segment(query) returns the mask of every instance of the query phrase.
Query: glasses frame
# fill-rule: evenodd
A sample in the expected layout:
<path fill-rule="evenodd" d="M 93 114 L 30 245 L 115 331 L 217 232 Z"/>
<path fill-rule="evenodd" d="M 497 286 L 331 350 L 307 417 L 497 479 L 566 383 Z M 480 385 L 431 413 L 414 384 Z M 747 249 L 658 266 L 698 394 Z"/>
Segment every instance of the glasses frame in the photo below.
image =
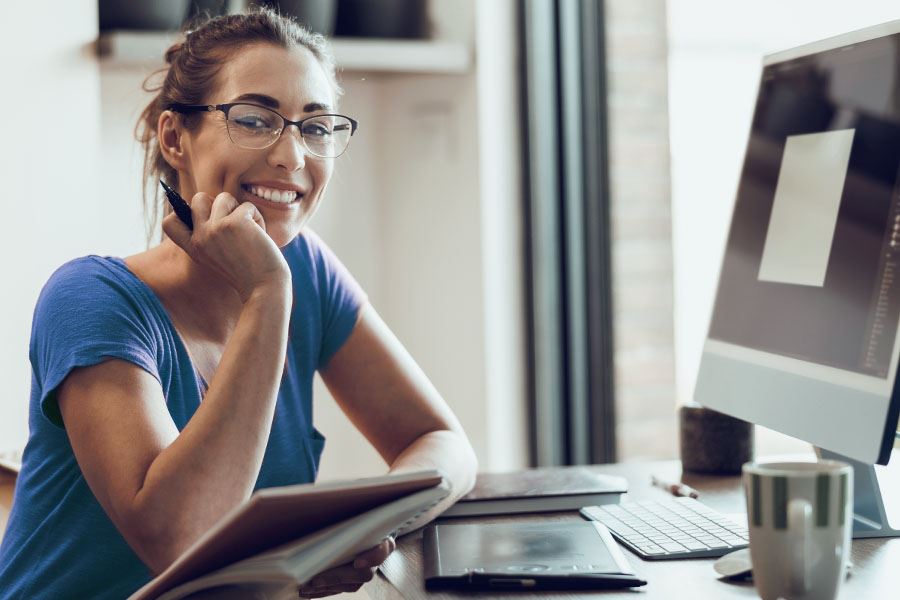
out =
<path fill-rule="evenodd" d="M 240 147 L 252 150 L 260 150 L 270 147 L 279 141 L 290 125 L 296 126 L 305 147 L 313 155 L 320 158 L 336 158 L 342 155 L 349 146 L 349 141 L 341 153 L 335 156 L 322 156 L 311 149 L 303 133 L 302 124 L 310 120 L 323 117 L 339 117 L 349 120 L 351 127 L 351 138 L 358 128 L 359 123 L 354 119 L 338 113 L 329 113 L 312 115 L 299 120 L 293 121 L 288 119 L 273 109 L 249 102 L 236 102 L 213 105 L 196 105 L 177 103 L 170 103 L 167 108 L 172 111 L 184 114 L 222 111 L 225 115 L 227 127 L 228 112 L 235 106 L 251 106 L 270 111 L 282 119 L 283 125 L 278 136 L 269 144 L 261 148 L 250 148 L 241 145 L 234 141 L 228 128 L 230 142 Z"/>

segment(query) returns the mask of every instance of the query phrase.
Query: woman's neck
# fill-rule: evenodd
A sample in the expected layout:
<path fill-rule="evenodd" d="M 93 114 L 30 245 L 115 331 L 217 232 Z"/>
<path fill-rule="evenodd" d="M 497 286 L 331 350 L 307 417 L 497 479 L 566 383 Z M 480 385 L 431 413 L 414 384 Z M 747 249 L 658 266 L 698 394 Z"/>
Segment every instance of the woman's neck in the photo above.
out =
<path fill-rule="evenodd" d="M 238 293 L 214 271 L 199 264 L 167 237 L 159 246 L 125 259 L 129 268 L 155 292 L 182 334 L 223 343 L 228 339 L 236 324 L 243 306 Z"/>

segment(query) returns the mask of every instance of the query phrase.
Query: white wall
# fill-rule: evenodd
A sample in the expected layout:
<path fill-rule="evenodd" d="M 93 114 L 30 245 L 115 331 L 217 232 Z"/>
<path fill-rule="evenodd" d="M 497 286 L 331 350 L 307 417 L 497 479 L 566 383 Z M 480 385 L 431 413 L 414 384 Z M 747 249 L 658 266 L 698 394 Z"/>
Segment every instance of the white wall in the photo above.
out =
<path fill-rule="evenodd" d="M 99 250 L 96 241 L 105 237 L 109 221 L 104 219 L 106 207 L 96 190 L 99 182 L 100 111 L 97 65 L 86 48 L 97 36 L 96 0 L 52 0 L 41 5 L 48 12 L 39 13 L 27 3 L 5 3 L 3 7 L 4 34 L 0 37 L 0 56 L 4 56 L 3 89 L 0 98 L 0 112 L 3 116 L 3 138 L 0 144 L 0 179 L 2 186 L 3 231 L 0 237 L 0 254 L 3 258 L 0 315 L 0 449 L 21 446 L 25 442 L 30 378 L 28 351 L 31 315 L 38 292 L 52 271 L 68 258 Z"/>
<path fill-rule="evenodd" d="M 679 402 L 691 399 L 703 341 L 706 335 L 720 265 L 750 125 L 763 55 L 801 44 L 891 20 L 900 19 L 900 5 L 890 0 L 791 0 L 763 0 L 723 2 L 719 0 L 670 0 L 668 9 L 670 54 L 669 73 L 673 240 L 675 273 L 676 374 Z"/>
<path fill-rule="evenodd" d="M 523 334 L 516 114 L 508 110 L 516 88 L 512 0 L 479 4 L 436 2 L 437 36 L 479 44 L 477 65 L 464 75 L 410 76 L 345 73 L 343 109 L 362 121 L 360 132 L 338 164 L 326 202 L 311 223 L 360 281 L 375 306 L 426 371 L 463 422 L 484 468 L 501 471 L 526 465 Z M 149 98 L 139 87 L 153 67 L 119 66 L 97 60 L 88 46 L 96 39 L 96 0 L 51 1 L 46 21 L 37 21 L 21 2 L 5 9 L 4 19 L 21 24 L 1 38 L 5 56 L 27 56 L 7 80 L 17 82 L 22 94 L 0 93 L 6 128 L 0 155 L 8 227 L 0 242 L 6 260 L 0 362 L 0 449 L 24 445 L 30 383 L 27 350 L 33 306 L 41 287 L 55 267 L 75 257 L 91 253 L 125 256 L 145 249 L 144 224 L 141 209 L 141 149 L 132 136 L 135 120 Z M 335 405 L 320 381 L 316 381 L 316 424 L 329 439 L 322 463 L 323 478 L 360 476 L 384 471 L 384 463 Z"/>
<path fill-rule="evenodd" d="M 522 277 L 518 116 L 513 101 L 517 87 L 513 2 L 505 0 L 489 3 L 455 4 L 473 10 L 470 22 L 459 18 L 438 33 L 464 41 L 474 34 L 476 62 L 471 71 L 461 75 L 371 76 L 345 75 L 346 107 L 355 106 L 371 115 L 365 133 L 371 148 L 360 163 L 369 171 L 352 175 L 362 188 L 358 197 L 334 190 L 349 207 L 371 201 L 371 250 L 378 258 L 372 280 L 379 292 L 371 300 L 459 417 L 473 445 L 482 470 L 502 471 L 525 467 L 527 460 L 524 354 L 524 302 Z M 322 392 L 315 403 L 320 427 L 333 442 L 323 456 L 322 477 L 372 474 L 381 464 L 369 446 L 339 413 L 328 395 Z M 323 232 L 321 215 L 317 217 L 318 229 L 355 270 L 340 248 L 357 244 L 339 228 Z"/>

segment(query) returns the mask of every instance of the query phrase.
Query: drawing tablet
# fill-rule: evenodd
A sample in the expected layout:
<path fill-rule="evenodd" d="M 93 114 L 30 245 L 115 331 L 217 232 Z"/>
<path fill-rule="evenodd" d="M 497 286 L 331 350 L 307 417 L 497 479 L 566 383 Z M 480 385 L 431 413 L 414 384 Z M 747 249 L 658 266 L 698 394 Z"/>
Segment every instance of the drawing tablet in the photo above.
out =
<path fill-rule="evenodd" d="M 426 588 L 531 589 L 606 589 L 641 586 L 647 584 L 636 575 L 606 528 L 598 522 L 574 521 L 568 522 L 480 524 L 437 524 L 426 529 L 423 536 L 425 573 Z"/>

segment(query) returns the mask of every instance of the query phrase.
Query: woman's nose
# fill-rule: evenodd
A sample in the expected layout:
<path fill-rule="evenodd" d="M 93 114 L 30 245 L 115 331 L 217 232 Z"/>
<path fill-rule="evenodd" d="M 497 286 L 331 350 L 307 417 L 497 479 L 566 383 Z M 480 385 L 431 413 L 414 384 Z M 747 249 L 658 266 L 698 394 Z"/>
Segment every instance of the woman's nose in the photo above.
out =
<path fill-rule="evenodd" d="M 269 159 L 271 166 L 283 168 L 290 172 L 305 168 L 306 155 L 308 151 L 298 129 L 295 127 L 289 126 L 282 134 L 279 139 L 274 145 L 269 155 Z"/>

